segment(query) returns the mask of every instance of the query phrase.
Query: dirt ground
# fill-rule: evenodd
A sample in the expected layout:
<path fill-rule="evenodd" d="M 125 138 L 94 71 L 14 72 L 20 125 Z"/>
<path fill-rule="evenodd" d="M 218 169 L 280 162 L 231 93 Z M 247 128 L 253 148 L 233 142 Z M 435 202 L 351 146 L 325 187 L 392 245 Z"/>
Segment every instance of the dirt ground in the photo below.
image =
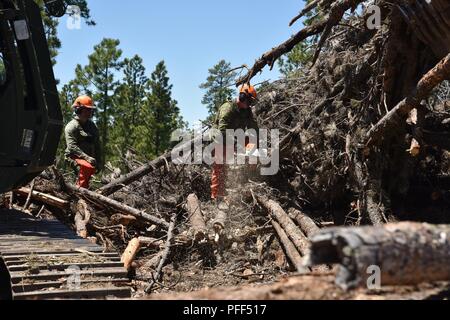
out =
<path fill-rule="evenodd" d="M 148 299 L 179 300 L 194 300 L 198 299 L 202 300 L 206 299 L 211 300 L 412 300 L 410 299 L 418 300 L 431 299 L 446 300 L 450 298 L 450 283 L 425 284 L 416 286 L 385 287 L 380 290 L 374 290 L 360 289 L 349 291 L 345 291 L 341 289 L 334 284 L 334 275 L 312 274 L 298 276 L 284 277 L 272 284 L 258 285 L 255 284 L 222 288 L 206 288 L 196 292 L 181 293 L 159 294 L 151 295 Z"/>

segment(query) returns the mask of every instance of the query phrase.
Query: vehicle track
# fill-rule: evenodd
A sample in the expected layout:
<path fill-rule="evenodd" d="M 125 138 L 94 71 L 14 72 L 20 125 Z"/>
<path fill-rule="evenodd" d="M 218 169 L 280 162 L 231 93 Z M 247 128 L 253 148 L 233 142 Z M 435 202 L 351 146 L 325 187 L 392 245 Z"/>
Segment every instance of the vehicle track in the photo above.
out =
<path fill-rule="evenodd" d="M 131 291 L 127 271 L 123 266 L 117 253 L 103 252 L 103 248 L 77 236 L 74 232 L 57 220 L 39 220 L 19 211 L 9 210 L 0 210 L 0 283 L 8 285 L 0 297 L 18 300 L 29 299 L 33 300 L 52 299 L 90 299 L 131 298 Z"/>

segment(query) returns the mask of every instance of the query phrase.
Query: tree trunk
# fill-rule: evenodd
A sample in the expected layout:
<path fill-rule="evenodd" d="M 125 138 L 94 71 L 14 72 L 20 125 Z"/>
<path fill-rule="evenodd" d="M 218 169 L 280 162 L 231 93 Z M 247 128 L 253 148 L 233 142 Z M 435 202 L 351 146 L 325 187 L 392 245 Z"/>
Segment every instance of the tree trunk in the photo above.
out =
<path fill-rule="evenodd" d="M 202 241 L 207 240 L 208 236 L 206 224 L 204 220 L 200 205 L 198 198 L 195 194 L 188 195 L 186 206 L 189 216 L 189 220 L 191 225 L 191 229 L 193 232 L 195 241 Z"/>
<path fill-rule="evenodd" d="M 340 264 L 336 282 L 345 289 L 365 285 L 371 278 L 375 269 L 380 269 L 380 285 L 414 285 L 422 282 L 445 281 L 450 281 L 450 225 L 434 225 L 406 222 L 375 227 L 337 228 L 325 229 L 311 238 L 312 245 L 307 265 L 328 264 Z"/>
<path fill-rule="evenodd" d="M 139 210 L 126 205 L 92 191 L 82 188 L 80 188 L 70 184 L 66 184 L 65 186 L 68 190 L 79 194 L 85 196 L 102 204 L 108 207 L 110 207 L 123 213 L 132 215 L 138 218 L 150 223 L 155 224 L 168 230 L 169 224 L 168 222 Z"/>

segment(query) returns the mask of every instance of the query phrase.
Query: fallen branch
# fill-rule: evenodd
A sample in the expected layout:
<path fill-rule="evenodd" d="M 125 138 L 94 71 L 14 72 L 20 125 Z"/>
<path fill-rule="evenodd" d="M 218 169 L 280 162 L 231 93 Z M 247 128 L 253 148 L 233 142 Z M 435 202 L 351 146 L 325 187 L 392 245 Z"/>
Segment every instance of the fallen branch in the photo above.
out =
<path fill-rule="evenodd" d="M 303 256 L 307 254 L 309 250 L 309 240 L 295 224 L 289 216 L 277 202 L 258 196 L 257 199 L 260 204 L 268 211 L 270 217 L 276 219 L 281 226 L 297 248 L 301 255 Z"/>
<path fill-rule="evenodd" d="M 236 85 L 240 85 L 244 83 L 249 83 L 251 79 L 267 65 L 268 65 L 272 68 L 277 60 L 284 54 L 289 52 L 299 43 L 309 37 L 320 33 L 324 31 L 328 32 L 321 38 L 325 41 L 329 30 L 341 20 L 344 13 L 350 8 L 354 9 L 361 0 L 339 0 L 333 4 L 332 9 L 327 17 L 316 23 L 303 29 L 286 41 L 276 47 L 265 53 L 255 62 L 253 66 L 246 75 L 237 80 Z"/>
<path fill-rule="evenodd" d="M 23 187 L 24 188 L 17 189 L 12 192 L 20 195 L 28 197 L 31 194 L 31 198 L 35 200 L 46 204 L 55 207 L 62 209 L 66 209 L 69 205 L 69 202 L 56 197 L 51 195 L 36 191 L 32 191 L 30 190 L 32 189 Z"/>
<path fill-rule="evenodd" d="M 297 222 L 298 225 L 303 232 L 308 238 L 312 236 L 320 231 L 320 229 L 316 224 L 313 219 L 312 219 L 307 215 L 296 209 L 292 208 L 288 210 L 288 212 L 290 217 Z"/>
<path fill-rule="evenodd" d="M 307 259 L 310 266 L 321 264 L 341 264 L 337 276 L 336 283 L 346 289 L 364 285 L 377 268 L 380 272 L 380 279 L 381 285 L 415 285 L 423 282 L 450 281 L 450 225 L 435 225 L 406 222 L 375 227 L 341 228 L 335 228 L 325 229 L 311 238 L 312 244 L 310 254 Z"/>
<path fill-rule="evenodd" d="M 80 199 L 77 204 L 77 211 L 74 219 L 77 232 L 78 235 L 83 238 L 87 238 L 88 234 L 87 233 L 87 229 L 86 227 L 90 219 L 91 215 L 91 213 L 85 200 L 81 199 Z"/>
<path fill-rule="evenodd" d="M 177 214 L 173 214 L 173 215 L 170 222 L 167 235 L 167 238 L 163 252 L 154 276 L 151 282 L 144 291 L 147 293 L 151 292 L 152 289 L 155 283 L 159 282 L 159 281 L 161 277 L 162 268 L 163 268 L 169 255 L 171 247 L 172 247 L 175 226 L 177 218 Z"/>
<path fill-rule="evenodd" d="M 294 245 L 290 240 L 286 233 L 283 229 L 276 221 L 272 220 L 272 224 L 277 234 L 281 244 L 283 247 L 287 256 L 292 264 L 298 272 L 302 273 L 306 271 L 306 270 L 303 266 L 302 258 L 301 256 Z"/>
<path fill-rule="evenodd" d="M 30 191 L 28 195 L 25 203 L 23 207 L 23 209 L 25 212 L 28 208 L 30 204 L 31 199 L 33 191 L 34 191 L 35 183 L 35 179 L 33 179 L 33 180 L 30 187 Z"/>
<path fill-rule="evenodd" d="M 191 226 L 191 230 L 192 230 L 195 241 L 200 242 L 208 239 L 206 223 L 205 223 L 198 198 L 195 194 L 192 194 L 187 197 L 186 209 L 189 215 L 189 219 Z"/>
<path fill-rule="evenodd" d="M 423 76 L 417 85 L 409 96 L 403 100 L 395 107 L 386 114 L 367 134 L 366 138 L 368 146 L 374 145 L 380 141 L 385 133 L 398 126 L 405 121 L 411 111 L 415 108 L 420 108 L 420 103 L 430 95 L 433 89 L 443 81 L 450 78 L 450 53 L 445 58 L 440 61 L 436 66 Z"/>
<path fill-rule="evenodd" d="M 149 214 L 134 208 L 121 203 L 92 191 L 69 184 L 65 184 L 66 189 L 73 192 L 81 195 L 91 199 L 108 207 L 110 207 L 123 213 L 132 215 L 147 222 L 155 224 L 166 229 L 170 228 L 168 223 L 162 219 L 153 216 Z"/>
<path fill-rule="evenodd" d="M 124 266 L 127 270 L 130 270 L 132 263 L 134 260 L 136 256 L 142 245 L 139 239 L 140 238 L 133 238 L 128 244 L 128 245 L 121 257 L 121 262 L 123 262 Z"/>

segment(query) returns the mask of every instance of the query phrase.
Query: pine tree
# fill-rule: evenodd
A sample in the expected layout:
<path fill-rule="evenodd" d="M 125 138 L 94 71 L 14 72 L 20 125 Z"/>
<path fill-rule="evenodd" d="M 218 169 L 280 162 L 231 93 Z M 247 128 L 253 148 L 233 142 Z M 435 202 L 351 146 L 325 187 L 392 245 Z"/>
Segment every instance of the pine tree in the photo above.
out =
<path fill-rule="evenodd" d="M 146 70 L 141 57 L 136 54 L 133 58 L 124 60 L 124 78 L 117 90 L 114 101 L 114 107 L 117 114 L 115 118 L 113 130 L 113 143 L 118 146 L 122 152 L 131 147 L 135 149 L 140 154 L 145 154 L 148 149 L 143 142 L 148 131 L 145 126 L 145 108 L 148 108 L 147 98 L 149 87 L 149 78 L 145 75 Z"/>
<path fill-rule="evenodd" d="M 235 82 L 237 74 L 235 71 L 230 72 L 231 66 L 229 63 L 224 60 L 220 60 L 215 66 L 208 70 L 209 74 L 205 83 L 200 84 L 200 88 L 206 90 L 201 103 L 207 106 L 209 114 L 208 120 L 211 121 L 215 116 L 219 107 L 226 101 L 231 99 L 234 91 L 232 87 Z"/>
<path fill-rule="evenodd" d="M 298 73 L 302 74 L 302 70 L 311 62 L 314 54 L 313 47 L 318 41 L 318 37 L 312 37 L 301 42 L 296 45 L 290 52 L 286 54 L 278 60 L 278 64 L 280 72 L 286 77 L 292 76 Z M 321 18 L 320 14 L 316 14 L 318 10 L 314 10 L 306 14 L 306 18 L 303 24 L 307 26 L 311 25 L 314 22 Z M 304 0 L 306 6 L 308 4 L 313 0 Z"/>
<path fill-rule="evenodd" d="M 73 80 L 63 86 L 59 93 L 59 97 L 63 116 L 63 120 L 65 125 L 73 119 L 74 113 L 72 107 L 73 103 L 77 97 L 81 94 L 81 90 L 76 81 Z M 60 137 L 60 142 L 57 153 L 57 161 L 58 167 L 65 169 L 67 168 L 65 161 L 64 162 L 66 145 L 64 134 Z"/>
<path fill-rule="evenodd" d="M 173 131 L 184 126 L 180 111 L 177 105 L 177 101 L 172 99 L 172 85 L 169 84 L 169 79 L 167 69 L 163 60 L 156 67 L 151 76 L 150 85 L 151 92 L 148 99 L 149 107 L 149 116 L 147 119 L 147 123 L 151 129 L 151 143 L 147 144 L 152 147 L 151 156 L 157 156 L 170 147 L 170 139 Z"/>
<path fill-rule="evenodd" d="M 113 150 L 109 144 L 109 130 L 114 118 L 113 98 L 119 85 L 119 81 L 117 81 L 115 76 L 117 72 L 121 70 L 123 63 L 121 60 L 122 50 L 119 49 L 120 41 L 113 39 L 103 39 L 102 42 L 94 47 L 94 52 L 88 56 L 89 64 L 83 67 L 79 65 L 76 68 L 76 78 L 75 82 L 77 86 L 83 88 L 84 93 L 91 95 L 96 103 L 97 108 L 96 113 L 96 118 L 100 133 L 100 138 L 103 150 L 107 156 L 111 154 Z"/>

